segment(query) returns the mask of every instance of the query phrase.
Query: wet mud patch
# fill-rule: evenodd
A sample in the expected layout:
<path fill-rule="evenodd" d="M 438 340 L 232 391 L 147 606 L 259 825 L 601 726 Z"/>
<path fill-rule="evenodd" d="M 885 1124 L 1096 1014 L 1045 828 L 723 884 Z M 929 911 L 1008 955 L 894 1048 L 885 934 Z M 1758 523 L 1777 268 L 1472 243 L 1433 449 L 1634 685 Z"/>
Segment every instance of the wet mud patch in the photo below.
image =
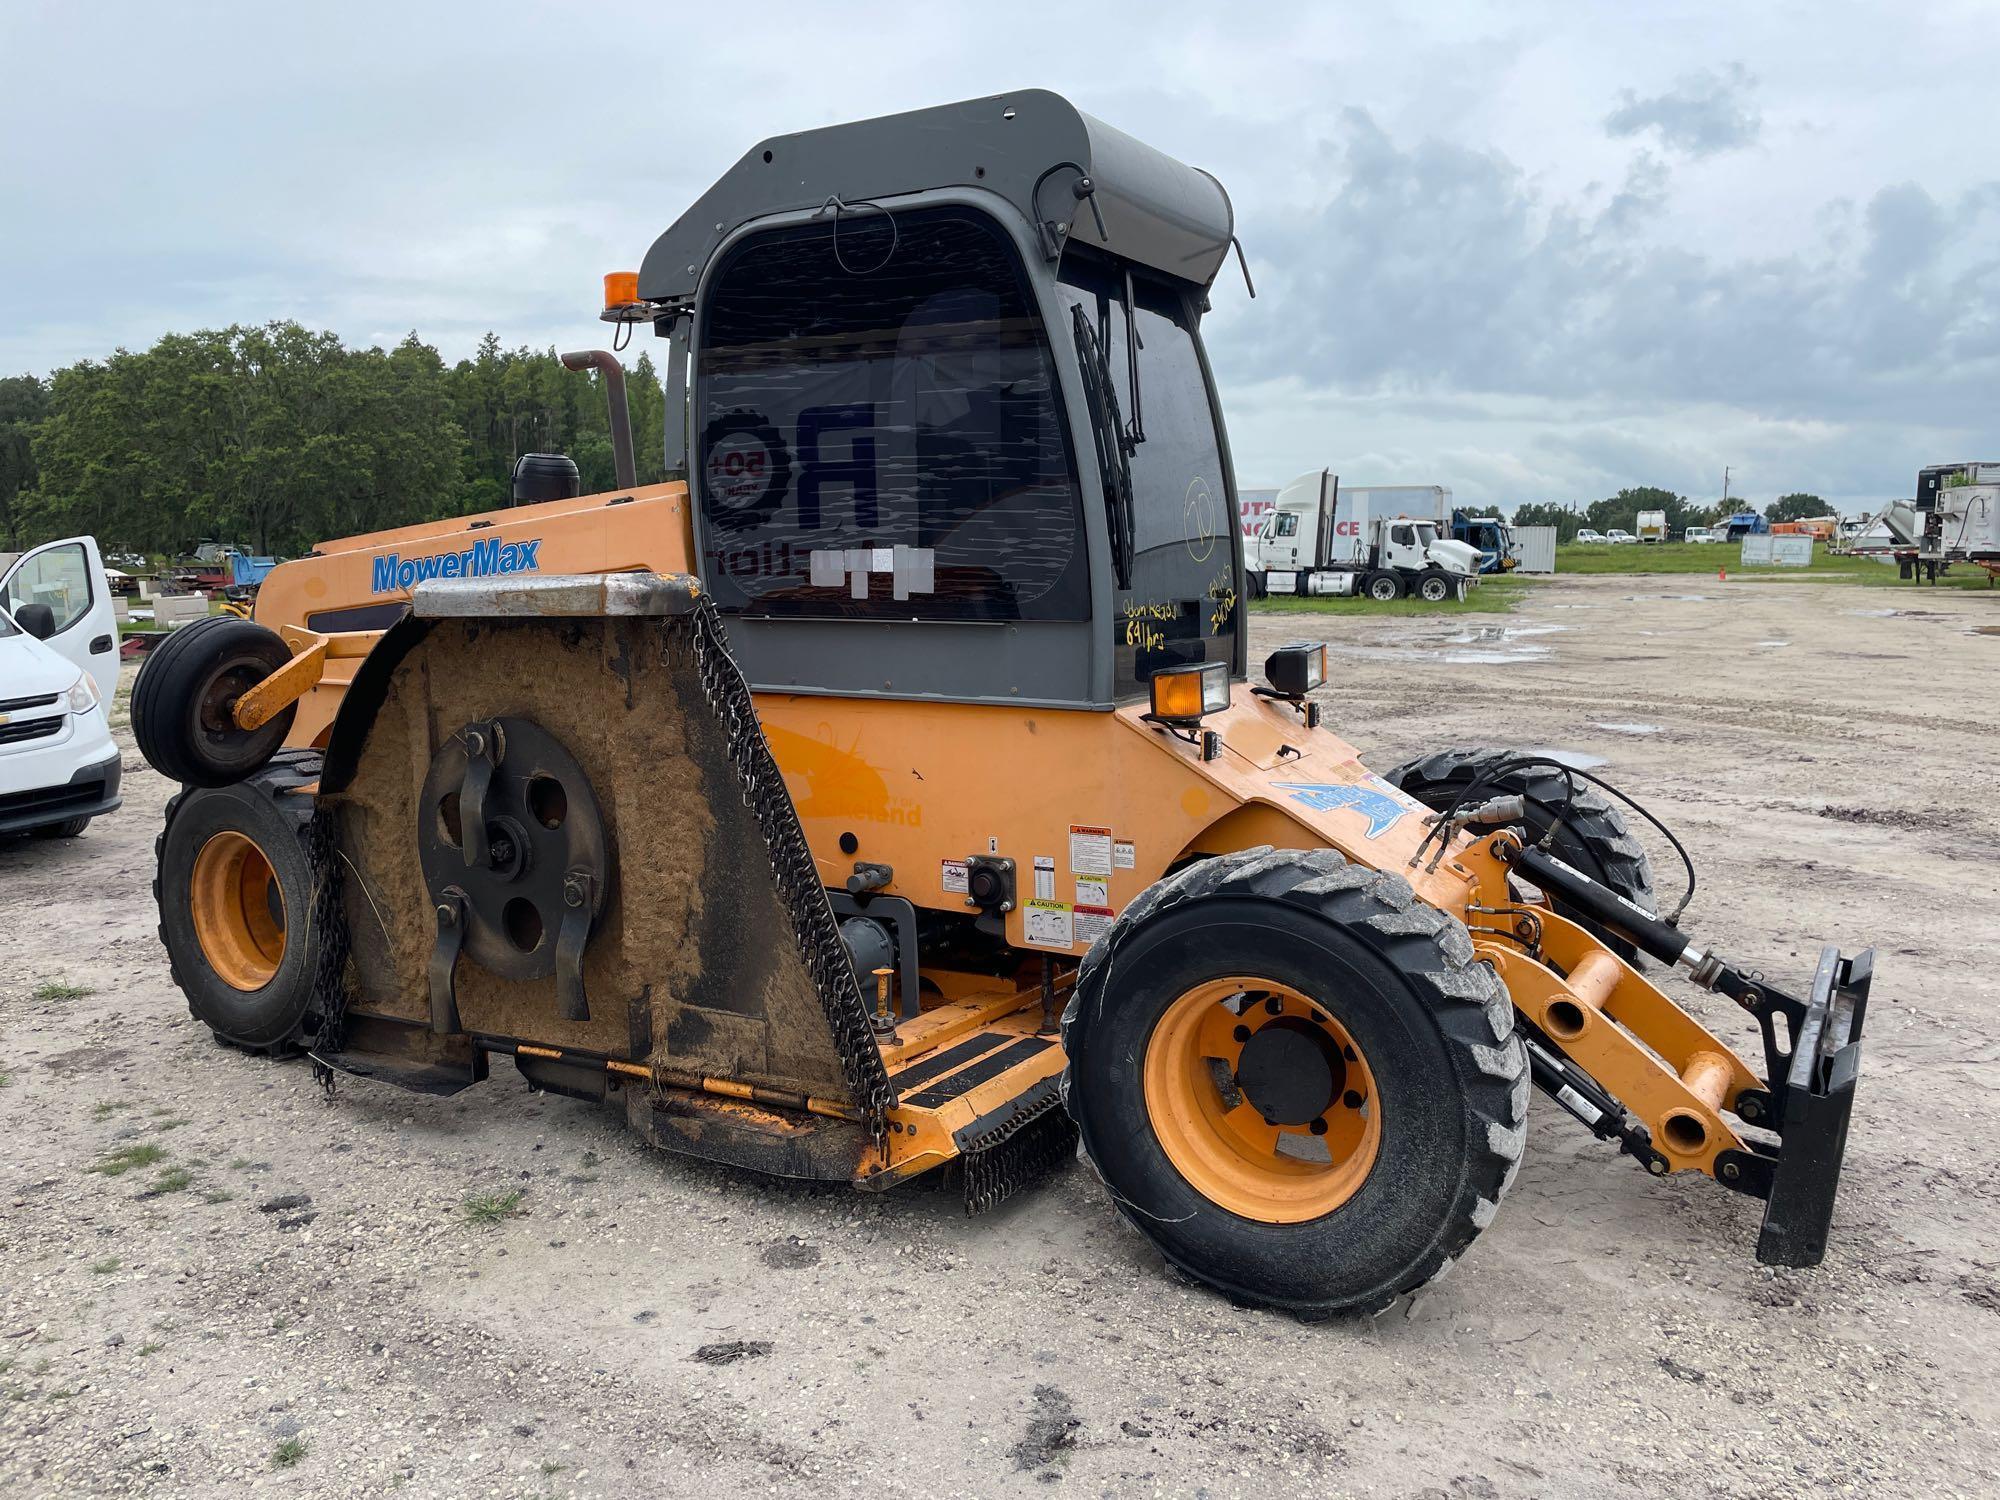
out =
<path fill-rule="evenodd" d="M 1868 825 L 1915 831 L 1943 830 L 1954 826 L 1954 819 L 1943 814 L 1903 808 L 1875 808 L 1829 804 L 1816 810 L 1818 817 L 1853 824 Z"/>
<path fill-rule="evenodd" d="M 1055 1386 L 1045 1384 L 1035 1386 L 1029 1420 L 1023 1437 L 1009 1450 L 1017 1471 L 1031 1471 L 1045 1468 L 1054 1462 L 1058 1454 L 1072 1447 L 1083 1424 L 1066 1392 Z"/>

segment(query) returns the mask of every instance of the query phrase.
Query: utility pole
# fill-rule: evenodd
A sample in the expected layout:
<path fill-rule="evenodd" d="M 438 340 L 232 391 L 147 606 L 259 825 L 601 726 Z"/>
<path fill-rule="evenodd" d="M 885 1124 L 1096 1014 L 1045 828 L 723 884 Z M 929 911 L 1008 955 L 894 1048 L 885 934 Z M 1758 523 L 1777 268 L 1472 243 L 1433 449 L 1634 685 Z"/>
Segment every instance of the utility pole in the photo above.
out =
<path fill-rule="evenodd" d="M 1725 514 L 1728 510 L 1730 467 L 1725 465 L 1724 480 L 1722 494 L 1722 508 Z"/>

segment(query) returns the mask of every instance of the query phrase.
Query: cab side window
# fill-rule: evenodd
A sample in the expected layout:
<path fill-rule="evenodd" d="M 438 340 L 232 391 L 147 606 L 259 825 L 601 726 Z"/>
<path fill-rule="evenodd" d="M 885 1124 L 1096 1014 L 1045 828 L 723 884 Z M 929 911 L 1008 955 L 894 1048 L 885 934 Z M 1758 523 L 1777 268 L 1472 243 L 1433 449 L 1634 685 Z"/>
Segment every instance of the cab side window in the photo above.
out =
<path fill-rule="evenodd" d="M 1298 517 L 1295 512 L 1285 512 L 1278 516 L 1274 535 L 1279 538 L 1296 536 Z"/>
<path fill-rule="evenodd" d="M 54 616 L 54 631 L 59 633 L 83 618 L 91 606 L 92 592 L 87 556 L 81 543 L 50 548 L 24 562 L 6 582 L 3 604 L 11 614 L 24 605 L 40 603 L 49 606 Z"/>
<path fill-rule="evenodd" d="M 1393 543 L 1399 546 L 1407 546 L 1412 544 L 1413 538 L 1412 528 L 1405 523 L 1392 528 L 1391 536 Z"/>

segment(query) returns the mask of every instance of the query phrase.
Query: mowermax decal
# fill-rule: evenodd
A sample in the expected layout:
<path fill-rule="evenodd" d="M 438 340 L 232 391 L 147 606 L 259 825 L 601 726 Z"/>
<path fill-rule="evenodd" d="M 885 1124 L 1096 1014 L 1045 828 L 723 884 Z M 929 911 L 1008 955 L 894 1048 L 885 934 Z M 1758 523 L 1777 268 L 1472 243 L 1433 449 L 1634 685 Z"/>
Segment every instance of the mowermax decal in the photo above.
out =
<path fill-rule="evenodd" d="M 372 593 L 408 591 L 415 583 L 441 578 L 470 578 L 538 571 L 538 554 L 541 538 L 508 543 L 496 537 L 481 539 L 465 550 L 406 558 L 394 554 L 373 558 Z"/>
<path fill-rule="evenodd" d="M 1373 840 L 1386 832 L 1411 809 L 1402 796 L 1371 776 L 1366 784 L 1341 784 L 1275 783 L 1276 789 L 1286 791 L 1303 804 L 1317 811 L 1352 810 L 1370 819 L 1365 836 Z"/>

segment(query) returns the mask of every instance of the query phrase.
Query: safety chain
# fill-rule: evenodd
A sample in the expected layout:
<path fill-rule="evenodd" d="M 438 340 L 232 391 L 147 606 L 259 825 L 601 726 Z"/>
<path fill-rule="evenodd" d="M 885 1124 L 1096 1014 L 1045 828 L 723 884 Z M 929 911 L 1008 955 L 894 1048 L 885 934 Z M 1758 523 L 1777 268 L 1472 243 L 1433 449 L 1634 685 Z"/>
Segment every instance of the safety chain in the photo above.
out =
<path fill-rule="evenodd" d="M 870 1018 L 811 853 L 757 717 L 751 692 L 730 654 L 718 609 L 704 594 L 685 623 L 706 700 L 722 724 L 745 802 L 757 819 L 796 942 L 811 974 L 852 1094 L 878 1148 L 886 1140 L 886 1116 L 896 1097 L 874 1036 Z M 682 627 L 682 620 L 669 620 L 669 652 Z"/>
<path fill-rule="evenodd" d="M 1062 1105 L 1058 1088 L 1052 1087 L 1023 1097 L 1014 1115 L 989 1130 L 960 1140 L 964 1166 L 964 1196 L 967 1213 L 980 1213 L 998 1205 L 1073 1155 L 1078 1141 L 1077 1129 Z"/>

